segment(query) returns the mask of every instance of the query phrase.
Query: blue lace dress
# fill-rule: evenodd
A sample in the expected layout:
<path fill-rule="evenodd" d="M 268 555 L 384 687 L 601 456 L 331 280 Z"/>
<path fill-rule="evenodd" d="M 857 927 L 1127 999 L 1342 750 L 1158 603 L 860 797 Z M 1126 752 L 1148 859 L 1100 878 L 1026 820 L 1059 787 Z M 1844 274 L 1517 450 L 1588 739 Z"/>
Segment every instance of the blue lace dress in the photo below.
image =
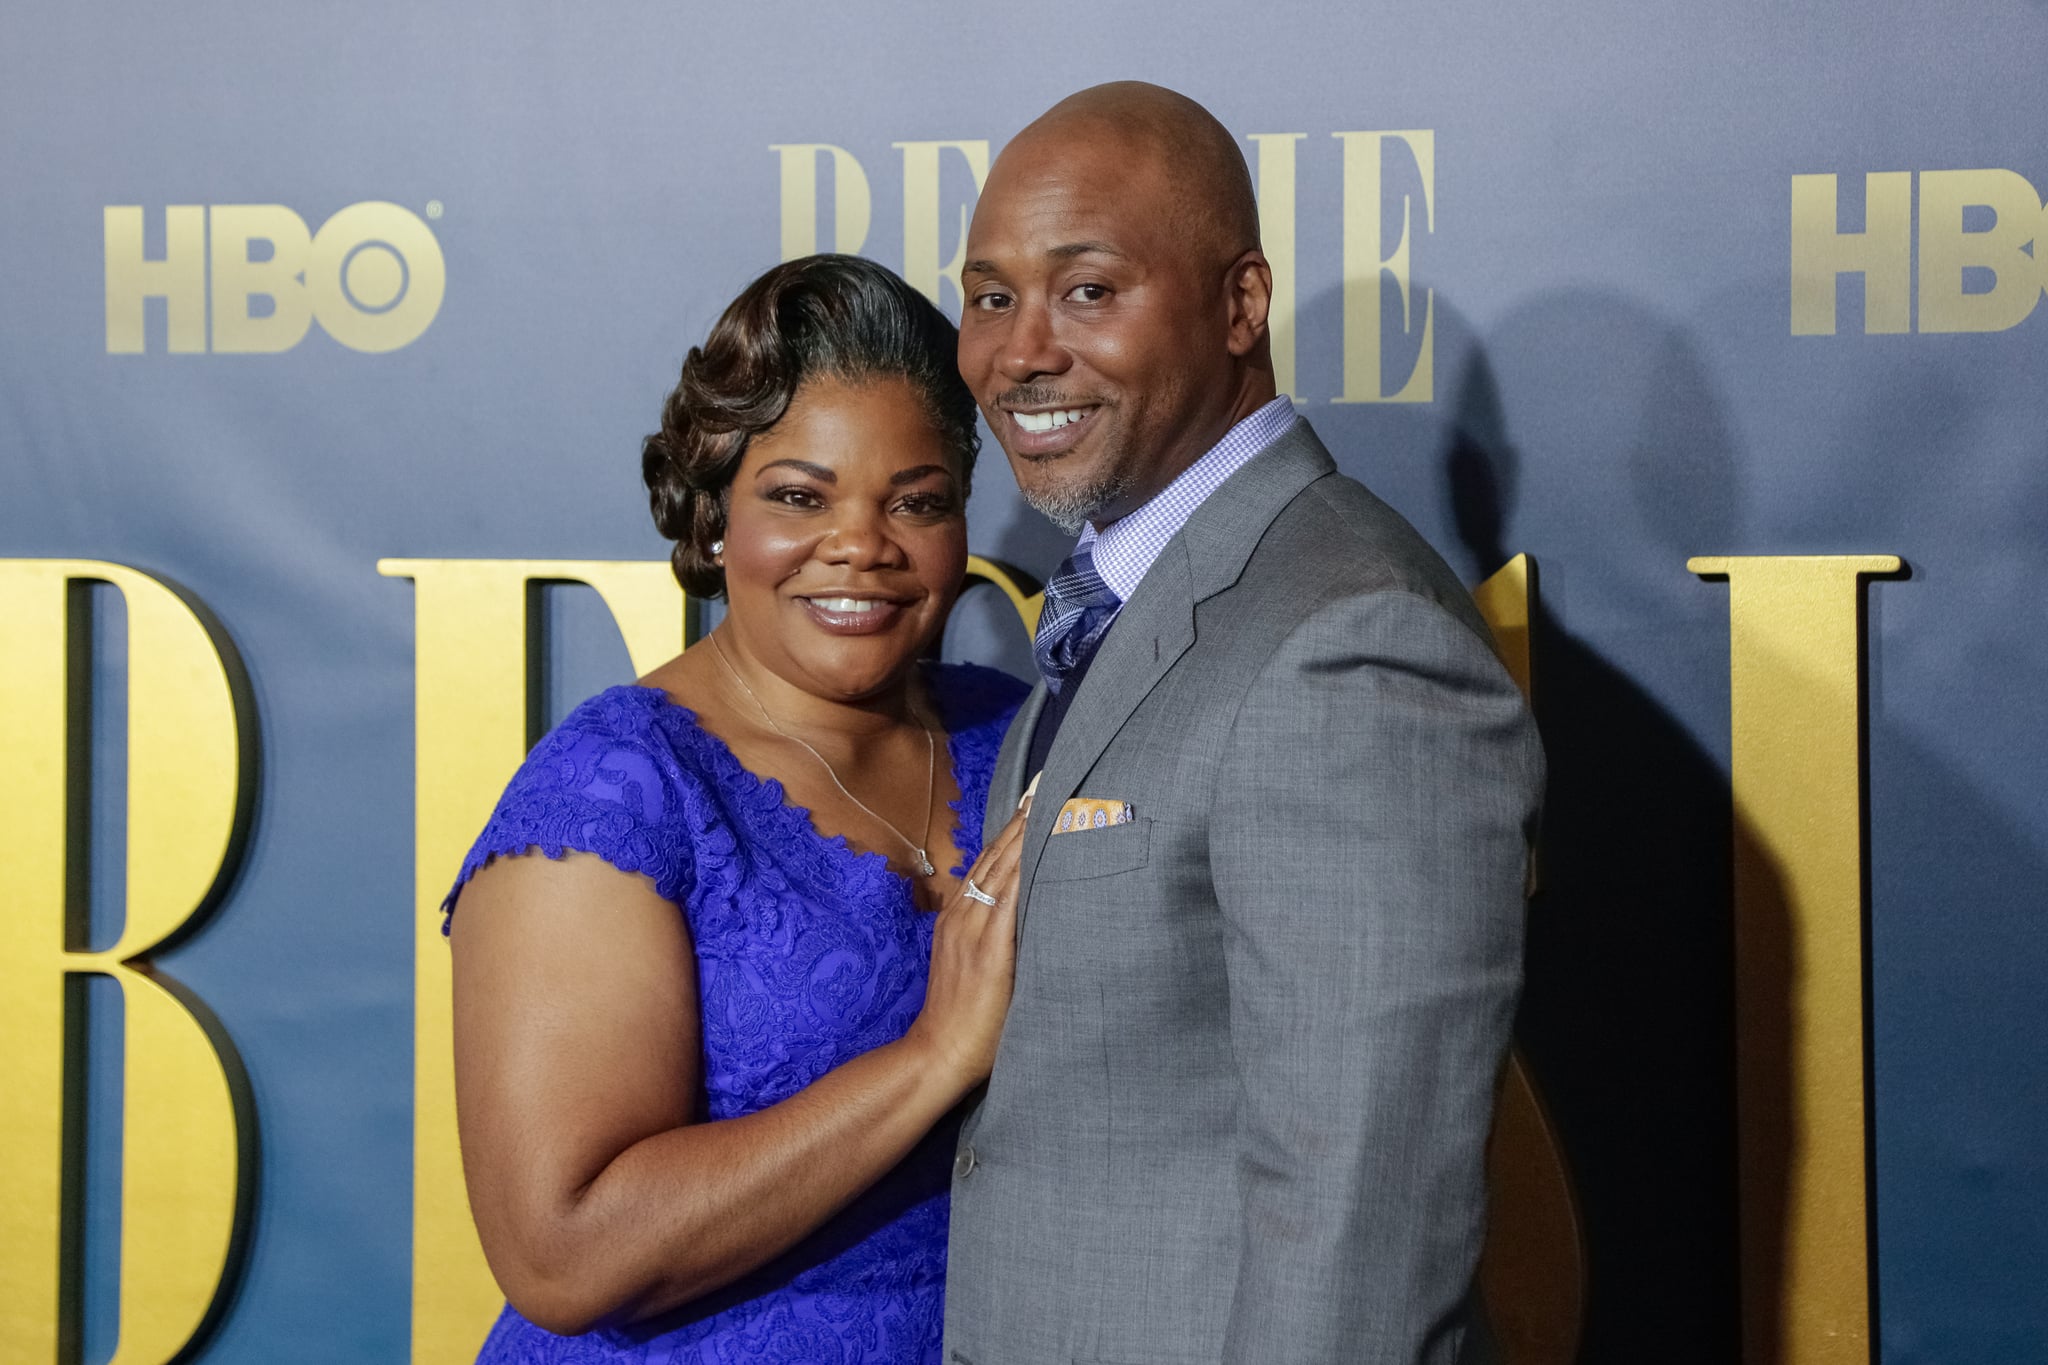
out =
<path fill-rule="evenodd" d="M 460 871 L 448 908 L 470 876 L 494 857 L 537 849 L 552 858 L 581 849 L 648 878 L 688 918 L 698 962 L 709 1119 L 726 1119 L 765 1108 L 793 1094 L 827 1071 L 904 1033 L 923 1002 L 933 923 L 883 857 L 819 835 L 805 810 L 785 803 L 781 784 L 746 771 L 725 744 L 659 690 L 622 685 L 586 701 L 537 745 L 515 777 Z M 572 1337 L 551 1335 L 506 1307 L 479 1357 L 480 1365 L 781 1363 L 785 1365 L 909 1365 L 939 1361 L 952 1125 L 942 1125 L 889 1175 L 787 1254 L 734 1285 L 659 1320 Z M 968 863 L 979 852 L 986 797 L 1002 736 L 1026 689 L 1008 675 L 974 666 L 933 664 L 925 676 L 940 712 L 957 785 L 955 845 Z"/>

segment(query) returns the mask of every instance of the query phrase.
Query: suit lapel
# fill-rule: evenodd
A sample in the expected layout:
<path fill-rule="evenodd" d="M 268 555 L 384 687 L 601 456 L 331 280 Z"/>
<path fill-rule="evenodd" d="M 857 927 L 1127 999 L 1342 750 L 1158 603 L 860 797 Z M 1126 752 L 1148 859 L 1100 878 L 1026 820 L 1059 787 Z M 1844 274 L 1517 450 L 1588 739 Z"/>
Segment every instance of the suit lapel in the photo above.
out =
<path fill-rule="evenodd" d="M 1029 907 L 1034 874 L 1059 810 L 1072 796 L 1137 708 L 1195 642 L 1195 605 L 1235 584 L 1263 534 L 1284 507 L 1313 480 L 1335 471 L 1334 461 L 1303 420 L 1241 468 L 1211 494 L 1161 552 L 1105 637 L 1051 746 L 1027 824 L 1021 853 L 1019 932 Z M 1012 727 L 1003 752 L 1013 769 L 1020 769 L 1031 731 L 1044 707 L 1042 684 Z M 1015 770 L 1010 810 L 1030 776 Z M 1124 793 L 1104 791 L 1092 794 L 1119 799 Z"/>
<path fill-rule="evenodd" d="M 1029 743 L 1049 696 L 1042 680 L 1028 695 L 1010 724 L 999 753 L 986 804 L 982 842 L 984 848 L 994 839 L 1016 810 L 1029 776 L 1023 770 L 1029 750 Z"/>
<path fill-rule="evenodd" d="M 1025 832 L 1020 867 L 1020 931 L 1034 873 L 1057 814 L 1137 707 L 1193 643 L 1193 600 L 1189 592 L 1185 549 L 1176 537 L 1153 564 L 1132 601 L 1123 608 L 1101 644 L 1049 750 Z"/>

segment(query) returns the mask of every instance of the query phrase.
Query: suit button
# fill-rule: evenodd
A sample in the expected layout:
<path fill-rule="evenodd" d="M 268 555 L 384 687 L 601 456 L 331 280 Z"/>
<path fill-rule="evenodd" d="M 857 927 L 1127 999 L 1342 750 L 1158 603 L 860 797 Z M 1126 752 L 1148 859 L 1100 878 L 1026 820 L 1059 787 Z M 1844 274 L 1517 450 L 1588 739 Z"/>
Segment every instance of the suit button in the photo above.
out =
<path fill-rule="evenodd" d="M 973 1146 L 968 1144 L 958 1151 L 952 1172 L 956 1179 L 965 1179 L 976 1169 L 978 1162 Z"/>

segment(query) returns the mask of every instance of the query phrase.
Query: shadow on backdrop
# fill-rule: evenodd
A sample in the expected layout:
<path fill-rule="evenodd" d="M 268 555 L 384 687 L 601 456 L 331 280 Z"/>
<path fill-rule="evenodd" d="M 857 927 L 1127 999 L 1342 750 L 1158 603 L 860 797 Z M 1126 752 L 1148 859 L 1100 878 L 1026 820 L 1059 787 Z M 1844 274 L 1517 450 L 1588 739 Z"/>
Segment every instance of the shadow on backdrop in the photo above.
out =
<path fill-rule="evenodd" d="M 1580 1365 L 1723 1365 L 1739 1357 L 1731 853 L 1737 839 L 1729 781 L 1717 761 L 1652 692 L 1565 624 L 1539 587 L 1532 605 L 1536 713 L 1550 763 L 1538 893 L 1529 910 L 1526 985 L 1516 1036 L 1565 1146 L 1583 1222 L 1588 1272 Z M 1726 612 L 1684 568 L 1687 556 L 1738 547 L 1739 458 L 1705 367 L 1681 328 L 1610 292 L 1547 293 L 1515 309 L 1483 338 L 1436 293 L 1436 403 L 1424 406 L 1314 405 L 1309 414 L 1343 466 L 1397 506 L 1476 584 L 1520 551 L 1530 553 L 1545 578 L 1653 607 L 1658 598 L 1695 617 L 1718 605 L 1715 691 L 1726 696 Z M 1302 313 L 1302 338 L 1339 336 L 1340 294 L 1327 292 Z M 1776 878 L 1767 878 L 1764 920 L 1783 951 L 1789 948 Z M 1759 1082 L 1788 1113 L 1788 1061 L 1781 1052 Z M 1764 999 L 1789 1018 L 1790 962 Z M 1791 1135 L 1770 1134 L 1782 1173 Z M 1764 1194 L 1782 1226 L 1783 1185 Z M 1752 1267 L 1769 1284 L 1781 1280 L 1781 1265 Z M 1755 1021 L 1782 1037 L 1785 1019 Z"/>

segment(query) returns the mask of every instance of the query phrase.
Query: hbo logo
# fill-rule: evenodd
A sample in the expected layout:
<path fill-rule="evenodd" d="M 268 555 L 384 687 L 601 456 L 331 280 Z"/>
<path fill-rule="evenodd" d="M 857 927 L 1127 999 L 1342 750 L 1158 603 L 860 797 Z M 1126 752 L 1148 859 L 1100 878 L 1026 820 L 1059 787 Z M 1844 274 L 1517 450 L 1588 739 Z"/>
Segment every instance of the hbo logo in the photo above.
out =
<path fill-rule="evenodd" d="M 362 352 L 394 351 L 417 339 L 433 321 L 444 297 L 445 263 L 437 241 L 420 217 L 389 202 L 362 202 L 338 211 L 314 234 L 294 211 L 278 204 L 172 205 L 164 210 L 164 253 L 159 259 L 145 257 L 143 208 L 112 205 L 104 209 L 106 348 L 109 353 L 138 354 L 146 351 L 145 300 L 164 299 L 168 349 L 172 353 L 263 353 L 287 351 L 301 342 L 314 319 L 343 346 Z"/>
<path fill-rule="evenodd" d="M 1919 172 L 1915 215 L 1915 174 L 1903 171 L 1865 173 L 1861 232 L 1840 231 L 1841 194 L 1835 173 L 1792 176 L 1791 217 L 1791 334 L 1835 335 L 1838 285 L 1843 275 L 1862 276 L 1864 332 L 1873 334 L 1991 332 L 2016 328 L 2036 307 L 2048 282 L 2048 215 L 2034 186 L 2015 171 L 1995 168 Z"/>

